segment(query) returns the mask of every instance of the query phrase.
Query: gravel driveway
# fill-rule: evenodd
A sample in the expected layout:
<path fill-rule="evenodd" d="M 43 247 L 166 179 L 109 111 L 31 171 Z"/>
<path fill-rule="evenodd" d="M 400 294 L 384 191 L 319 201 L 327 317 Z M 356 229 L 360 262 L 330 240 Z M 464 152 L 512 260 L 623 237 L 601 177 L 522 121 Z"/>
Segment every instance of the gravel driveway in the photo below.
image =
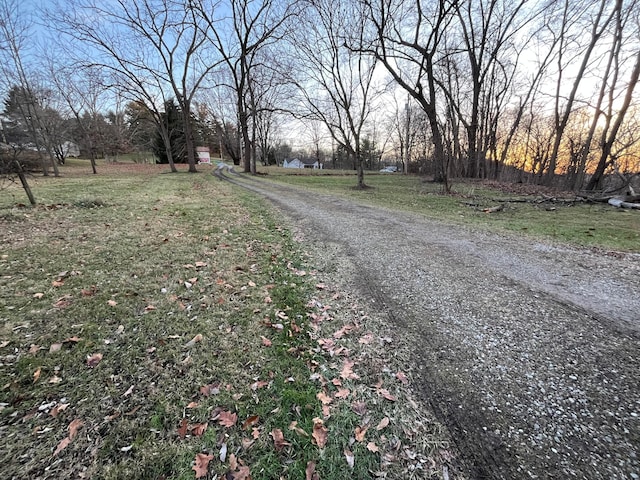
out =
<path fill-rule="evenodd" d="M 388 319 L 402 341 L 413 350 L 413 365 L 408 365 L 418 397 L 447 425 L 466 463 L 471 478 L 514 479 L 527 478 L 640 479 L 640 255 L 609 253 L 552 244 L 504 234 L 491 234 L 427 219 L 422 216 L 376 208 L 259 179 L 237 175 L 231 180 L 269 199 L 300 227 L 316 253 L 328 255 L 338 282 L 355 291 Z"/>

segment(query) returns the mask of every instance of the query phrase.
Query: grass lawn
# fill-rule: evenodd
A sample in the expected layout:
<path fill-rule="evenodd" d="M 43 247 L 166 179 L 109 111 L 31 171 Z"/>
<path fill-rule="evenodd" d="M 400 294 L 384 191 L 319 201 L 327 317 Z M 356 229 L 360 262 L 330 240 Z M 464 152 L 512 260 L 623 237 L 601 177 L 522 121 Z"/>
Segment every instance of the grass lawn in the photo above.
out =
<path fill-rule="evenodd" d="M 360 191 L 353 188 L 357 182 L 353 171 L 315 170 L 291 170 L 274 167 L 262 167 L 262 173 L 272 180 L 301 186 L 321 192 L 335 194 L 396 210 L 405 210 L 420 213 L 426 216 L 468 225 L 472 227 L 515 232 L 585 246 L 624 251 L 640 252 L 640 211 L 615 208 L 607 204 L 580 202 L 552 202 L 551 197 L 570 198 L 571 194 L 556 192 L 537 186 L 501 185 L 475 181 L 454 180 L 451 195 L 443 195 L 441 186 L 412 175 L 365 173 L 365 183 L 373 188 Z M 502 211 L 488 214 L 482 210 L 502 205 Z"/>
<path fill-rule="evenodd" d="M 98 165 L 99 175 L 91 175 L 86 162 L 74 160 L 62 168 L 63 178 L 32 178 L 31 185 L 39 205 L 26 208 L 23 192 L 16 186 L 4 186 L 0 200 L 0 428 L 3 441 L 0 458 L 4 478 L 179 479 L 201 478 L 268 479 L 286 478 L 359 479 L 386 475 L 390 478 L 442 478 L 453 455 L 441 426 L 424 415 L 403 389 L 408 379 L 390 363 L 373 372 L 357 355 L 370 344 L 377 362 L 384 361 L 378 332 L 363 327 L 359 320 L 364 313 L 317 278 L 291 232 L 279 222 L 277 215 L 257 198 L 207 174 L 169 174 L 163 165 Z M 415 417 L 403 418 L 407 405 L 414 405 Z"/>

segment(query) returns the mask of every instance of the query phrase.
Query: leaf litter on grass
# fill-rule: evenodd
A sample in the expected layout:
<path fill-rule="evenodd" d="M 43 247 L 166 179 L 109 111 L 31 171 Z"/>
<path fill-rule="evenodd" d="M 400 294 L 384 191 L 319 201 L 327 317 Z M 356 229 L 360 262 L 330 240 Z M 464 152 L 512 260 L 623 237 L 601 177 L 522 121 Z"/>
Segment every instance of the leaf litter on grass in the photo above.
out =
<path fill-rule="evenodd" d="M 343 478 L 339 471 L 350 470 L 354 477 L 420 478 L 430 460 L 438 467 L 440 459 L 429 445 L 441 445 L 430 437 L 421 450 L 418 439 L 431 420 L 398 411 L 408 397 L 406 384 L 370 364 L 373 350 L 378 356 L 382 333 L 366 328 L 355 302 L 305 265 L 288 233 L 250 197 L 232 194 L 229 186 L 197 180 L 203 198 L 191 196 L 194 179 L 150 175 L 140 187 L 132 188 L 133 177 L 109 176 L 114 197 L 101 209 L 40 210 L 14 233 L 0 262 L 4 284 L 11 282 L 13 295 L 1 297 L 11 315 L 0 330 L 2 383 L 0 421 L 9 446 L 0 458 L 9 476 L 36 477 L 47 475 L 86 478 L 170 478 L 225 475 L 229 478 Z M 20 240 L 36 224 L 38 233 L 28 243 Z M 68 427 L 75 421 L 83 422 L 72 436 Z M 213 200 L 218 205 L 214 216 L 205 205 Z M 68 185 L 69 196 L 84 184 Z M 376 429 L 386 417 L 392 419 L 385 428 Z M 62 297 L 65 303 L 53 308 L 51 302 Z M 17 265 L 23 267 L 20 280 L 15 277 Z M 389 371 L 400 371 L 389 362 Z"/>

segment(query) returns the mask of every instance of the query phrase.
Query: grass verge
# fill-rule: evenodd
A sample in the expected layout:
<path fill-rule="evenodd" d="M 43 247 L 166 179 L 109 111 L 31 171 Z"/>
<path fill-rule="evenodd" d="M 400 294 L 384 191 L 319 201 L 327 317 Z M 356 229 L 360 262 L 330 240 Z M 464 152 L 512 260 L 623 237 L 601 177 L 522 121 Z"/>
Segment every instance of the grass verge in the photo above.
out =
<path fill-rule="evenodd" d="M 617 209 L 606 204 L 575 201 L 552 201 L 559 196 L 568 196 L 542 187 L 511 185 L 473 181 L 454 181 L 452 195 L 443 194 L 441 185 L 425 181 L 419 177 L 396 174 L 367 174 L 364 181 L 374 189 L 354 190 L 355 178 L 353 172 L 341 171 L 330 174 L 309 170 L 291 172 L 286 169 L 272 167 L 262 168 L 269 178 L 281 182 L 301 186 L 321 192 L 337 195 L 397 210 L 411 211 L 430 217 L 486 229 L 521 233 L 533 237 L 544 238 L 584 246 L 621 251 L 640 252 L 640 212 L 624 209 Z M 488 213 L 484 210 L 499 206 L 503 209 L 494 213 Z"/>
<path fill-rule="evenodd" d="M 98 177 L 85 172 L 86 164 L 63 166 L 64 178 L 38 179 L 32 186 L 40 205 L 32 209 L 16 205 L 17 189 L 0 202 L 0 430 L 5 442 L 0 458 L 6 478 L 188 479 L 193 478 L 275 479 L 280 478 L 441 478 L 448 473 L 441 467 L 453 458 L 445 435 L 432 420 L 405 423 L 400 412 L 407 379 L 387 365 L 384 382 L 365 358 L 382 358 L 377 350 L 386 341 L 374 331 L 363 331 L 358 321 L 363 314 L 346 305 L 330 314 L 327 299 L 339 303 L 340 294 L 319 284 L 292 235 L 259 200 L 207 174 L 164 174 L 165 168 L 149 165 L 101 165 Z"/>

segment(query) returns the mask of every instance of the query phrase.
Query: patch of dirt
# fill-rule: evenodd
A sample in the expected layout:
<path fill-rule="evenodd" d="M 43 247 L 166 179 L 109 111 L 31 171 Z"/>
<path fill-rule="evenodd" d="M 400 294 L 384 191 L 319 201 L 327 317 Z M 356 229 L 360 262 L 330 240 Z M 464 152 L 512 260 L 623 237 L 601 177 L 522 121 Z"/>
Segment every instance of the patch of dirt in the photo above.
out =
<path fill-rule="evenodd" d="M 640 254 L 617 255 L 537 241 L 506 234 L 493 234 L 433 221 L 417 215 L 391 212 L 326 195 L 314 194 L 260 179 L 242 177 L 233 181 L 271 200 L 304 232 L 312 255 L 323 267 L 322 272 L 339 288 L 354 293 L 383 327 L 392 332 L 413 382 L 411 386 L 418 404 L 447 426 L 471 478 L 570 478 L 587 479 L 640 478 L 640 316 Z"/>

